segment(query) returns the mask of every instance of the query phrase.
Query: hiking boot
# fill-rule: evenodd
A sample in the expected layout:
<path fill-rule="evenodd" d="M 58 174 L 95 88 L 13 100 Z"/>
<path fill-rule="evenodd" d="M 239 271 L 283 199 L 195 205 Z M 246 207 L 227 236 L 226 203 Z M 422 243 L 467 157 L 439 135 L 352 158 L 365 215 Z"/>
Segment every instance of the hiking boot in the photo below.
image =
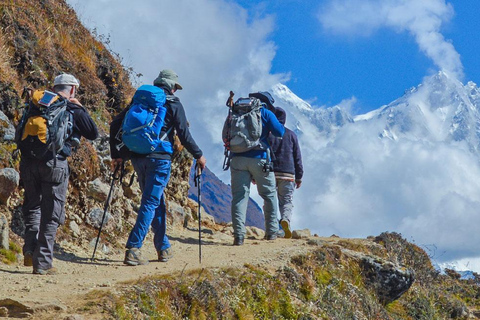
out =
<path fill-rule="evenodd" d="M 242 237 L 234 237 L 234 241 L 233 245 L 236 246 L 240 246 L 244 244 L 244 238 Z"/>
<path fill-rule="evenodd" d="M 33 271 L 33 274 L 44 275 L 56 275 L 58 271 L 57 270 L 56 268 L 52 267 L 48 269 L 39 269 L 41 268 L 35 269 L 34 267 Z"/>
<path fill-rule="evenodd" d="M 171 249 L 172 248 L 168 248 L 164 250 L 161 250 L 157 251 L 158 256 L 158 260 L 161 262 L 166 262 L 173 257 L 173 253 Z"/>
<path fill-rule="evenodd" d="M 124 264 L 131 265 L 129 266 L 145 265 L 149 263 L 150 262 L 146 259 L 142 258 L 142 256 L 139 248 L 129 248 L 131 249 L 127 249 L 125 255 Z"/>
<path fill-rule="evenodd" d="M 266 240 L 270 240 L 272 241 L 277 239 L 277 235 L 275 234 L 271 234 L 273 235 L 268 235 L 264 238 L 266 238 Z"/>
<path fill-rule="evenodd" d="M 290 238 L 292 237 L 292 233 L 290 229 L 289 222 L 288 220 L 281 220 L 280 223 L 285 234 L 284 238 Z"/>
<path fill-rule="evenodd" d="M 24 266 L 30 267 L 33 266 L 33 253 L 30 251 L 28 251 L 24 253 Z"/>

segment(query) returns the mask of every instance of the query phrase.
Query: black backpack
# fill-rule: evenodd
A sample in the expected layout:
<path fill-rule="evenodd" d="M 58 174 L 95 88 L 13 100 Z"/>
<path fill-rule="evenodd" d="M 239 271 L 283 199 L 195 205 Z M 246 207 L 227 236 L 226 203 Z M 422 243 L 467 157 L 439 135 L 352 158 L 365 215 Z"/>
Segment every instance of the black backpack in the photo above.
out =
<path fill-rule="evenodd" d="M 125 161 L 130 160 L 132 156 L 132 153 L 123 142 L 122 136 L 123 134 L 122 125 L 126 114 L 130 106 L 129 106 L 116 116 L 115 116 L 110 124 L 110 129 L 109 131 L 110 135 L 109 140 L 111 156 L 112 159 L 122 158 Z"/>
<path fill-rule="evenodd" d="M 48 152 L 52 152 L 54 161 L 56 162 L 56 156 L 64 147 L 66 141 L 71 137 L 73 130 L 73 113 L 67 109 L 68 100 L 57 94 L 46 90 L 36 90 L 29 98 L 27 104 L 27 108 L 24 112 L 15 133 L 15 141 L 22 154 L 22 155 L 42 160 L 46 158 Z"/>

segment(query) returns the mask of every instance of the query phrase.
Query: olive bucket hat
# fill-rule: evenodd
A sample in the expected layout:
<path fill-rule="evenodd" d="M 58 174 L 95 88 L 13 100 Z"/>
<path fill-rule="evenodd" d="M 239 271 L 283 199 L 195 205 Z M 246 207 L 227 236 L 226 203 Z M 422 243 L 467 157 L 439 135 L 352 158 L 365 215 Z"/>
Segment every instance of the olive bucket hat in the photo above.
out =
<path fill-rule="evenodd" d="M 182 90 L 184 88 L 179 84 L 178 80 L 178 76 L 173 70 L 167 69 L 163 69 L 160 73 L 158 77 L 154 80 L 154 85 L 163 85 L 161 84 L 167 85 L 170 89 L 174 88 L 178 90 Z"/>

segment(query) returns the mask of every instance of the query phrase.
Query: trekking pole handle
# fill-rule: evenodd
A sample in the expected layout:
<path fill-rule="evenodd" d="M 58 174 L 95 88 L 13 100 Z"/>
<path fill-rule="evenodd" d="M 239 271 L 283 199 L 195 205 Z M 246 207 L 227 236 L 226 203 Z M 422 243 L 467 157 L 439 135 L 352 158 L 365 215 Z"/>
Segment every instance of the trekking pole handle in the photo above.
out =
<path fill-rule="evenodd" d="M 230 91 L 228 100 L 227 101 L 226 106 L 230 108 L 233 107 L 233 103 L 234 105 L 233 101 L 234 93 L 233 91 Z"/>

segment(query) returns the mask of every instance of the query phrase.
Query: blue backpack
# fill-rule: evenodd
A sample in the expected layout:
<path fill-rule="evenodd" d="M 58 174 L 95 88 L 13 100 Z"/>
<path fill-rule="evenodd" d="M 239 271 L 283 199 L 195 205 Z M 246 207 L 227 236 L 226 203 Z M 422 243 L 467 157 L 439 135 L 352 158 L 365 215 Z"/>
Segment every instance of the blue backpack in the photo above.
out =
<path fill-rule="evenodd" d="M 172 148 L 165 148 L 163 140 L 167 137 L 168 131 L 161 136 L 161 131 L 164 125 L 164 121 L 167 110 L 165 106 L 166 98 L 164 90 L 158 87 L 150 85 L 142 85 L 135 93 L 130 108 L 126 114 L 122 124 L 122 141 L 129 150 L 135 153 L 142 154 L 148 154 L 157 151 L 167 151 Z"/>

